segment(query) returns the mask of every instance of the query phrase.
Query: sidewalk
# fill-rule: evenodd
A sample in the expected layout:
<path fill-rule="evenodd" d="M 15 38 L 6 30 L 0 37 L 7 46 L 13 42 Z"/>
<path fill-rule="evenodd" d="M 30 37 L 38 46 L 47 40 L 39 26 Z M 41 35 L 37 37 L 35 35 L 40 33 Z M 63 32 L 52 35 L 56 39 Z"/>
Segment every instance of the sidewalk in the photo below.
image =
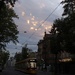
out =
<path fill-rule="evenodd" d="M 38 70 L 37 73 L 37 75 L 54 75 L 54 72 L 45 71 L 44 69 L 44 71 L 40 70 Z M 56 74 L 59 75 L 75 75 L 75 74 Z"/>
<path fill-rule="evenodd" d="M 48 71 L 47 71 L 43 70 L 45 71 L 39 70 L 37 71 L 37 75 L 52 75 L 54 74 Z"/>

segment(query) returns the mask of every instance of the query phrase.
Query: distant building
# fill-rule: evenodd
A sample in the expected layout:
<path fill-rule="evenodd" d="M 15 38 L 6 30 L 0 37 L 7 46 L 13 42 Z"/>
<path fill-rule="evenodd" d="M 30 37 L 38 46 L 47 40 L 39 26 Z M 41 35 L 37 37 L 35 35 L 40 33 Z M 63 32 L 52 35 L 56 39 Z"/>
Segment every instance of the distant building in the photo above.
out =
<path fill-rule="evenodd" d="M 14 67 L 15 65 L 16 60 L 14 58 L 11 62 L 11 66 Z"/>
<path fill-rule="evenodd" d="M 37 55 L 38 65 L 41 65 L 42 62 L 40 61 L 43 61 L 43 54 L 42 56 L 43 52 L 43 40 L 40 40 L 37 45 L 38 45 L 38 54 Z"/>
<path fill-rule="evenodd" d="M 63 73 L 75 74 L 75 54 L 71 54 L 65 51 L 62 51 L 58 53 L 58 72 Z"/>
<path fill-rule="evenodd" d="M 39 41 L 37 45 L 38 45 L 38 59 L 39 63 L 43 63 L 42 62 L 46 65 L 53 64 L 54 62 L 55 55 L 51 53 L 50 40 L 51 35 L 46 33 L 45 31 L 45 34 L 42 40 Z"/>
<path fill-rule="evenodd" d="M 9 58 L 4 66 L 4 68 L 8 68 L 16 66 L 15 65 L 15 61 L 14 57 L 10 57 L 12 58 Z"/>
<path fill-rule="evenodd" d="M 51 67 L 53 70 L 54 72 L 56 68 L 55 64 L 56 66 L 57 64 L 57 72 L 64 73 L 72 73 L 70 74 L 74 73 L 75 75 L 75 54 L 71 54 L 65 51 L 66 50 L 61 51 L 61 49 L 58 53 L 56 58 L 55 54 L 52 53 L 51 42 L 51 38 L 54 37 L 50 34 L 47 34 L 46 31 L 42 40 L 39 40 L 38 45 L 37 43 L 38 47 L 38 56 L 37 54 L 38 61 L 38 65 L 41 66 L 45 64 L 46 66 L 51 65 Z M 55 42 L 55 44 L 56 44 L 56 43 Z"/>
<path fill-rule="evenodd" d="M 37 58 L 37 52 L 30 52 L 28 55 L 29 58 Z"/>
<path fill-rule="evenodd" d="M 10 59 L 8 60 L 7 61 L 5 65 L 6 69 L 7 67 L 11 67 L 11 60 Z"/>

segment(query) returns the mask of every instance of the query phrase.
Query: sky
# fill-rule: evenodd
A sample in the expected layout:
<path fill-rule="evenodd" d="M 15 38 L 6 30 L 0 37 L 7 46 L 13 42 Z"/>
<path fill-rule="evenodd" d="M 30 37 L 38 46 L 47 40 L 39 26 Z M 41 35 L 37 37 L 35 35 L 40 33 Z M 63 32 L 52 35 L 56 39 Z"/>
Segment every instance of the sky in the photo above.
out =
<path fill-rule="evenodd" d="M 39 40 L 43 39 L 44 33 L 46 30 L 47 34 L 51 29 L 53 23 L 55 19 L 60 18 L 61 18 L 63 12 L 62 5 L 60 5 L 55 11 L 55 9 L 59 4 L 62 0 L 18 0 L 15 4 L 15 5 L 13 9 L 17 15 L 18 15 L 19 19 L 14 19 L 15 24 L 18 26 L 19 33 L 18 36 L 19 43 L 16 44 L 16 45 L 11 42 L 7 45 L 7 50 L 9 50 L 11 56 L 15 56 L 13 55 L 17 52 L 21 52 L 22 48 L 26 43 L 28 48 L 34 50 L 32 51 L 37 51 L 38 47 L 37 44 L 39 41 Z M 48 18 L 46 21 L 47 16 Z"/>

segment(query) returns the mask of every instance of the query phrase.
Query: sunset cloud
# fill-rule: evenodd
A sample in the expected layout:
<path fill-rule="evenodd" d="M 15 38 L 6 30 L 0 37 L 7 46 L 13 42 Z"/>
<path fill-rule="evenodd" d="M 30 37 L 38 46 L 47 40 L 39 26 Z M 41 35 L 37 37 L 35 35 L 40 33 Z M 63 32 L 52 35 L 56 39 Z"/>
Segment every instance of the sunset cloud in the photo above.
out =
<path fill-rule="evenodd" d="M 45 20 L 52 12 L 58 5 L 62 0 L 18 0 L 18 2 L 16 2 L 14 9 L 14 10 L 19 17 L 18 21 L 17 19 L 15 19 L 15 23 L 18 25 L 19 35 L 18 34 L 19 38 L 18 36 L 19 43 L 16 45 L 17 49 L 13 48 L 15 53 L 17 50 L 18 52 L 18 48 L 20 52 L 21 47 L 20 47 L 24 42 L 24 44 L 28 43 L 32 43 L 31 44 L 36 42 L 36 44 L 37 44 L 39 40 L 43 38 L 45 29 L 48 33 L 51 29 L 52 27 L 52 25 L 54 20 L 61 17 L 63 11 L 62 6 L 61 4 L 55 12 L 53 12 L 53 14 L 46 20 Z M 32 47 L 32 45 L 28 45 L 28 47 L 32 49 L 33 51 L 37 51 L 37 45 L 33 45 Z M 29 37 L 33 34 L 33 36 L 30 38 Z M 27 33 L 24 33 L 25 30 Z M 13 44 L 10 45 L 13 47 Z M 12 54 L 12 50 L 10 50 L 11 52 Z M 8 48 L 10 46 L 9 44 Z M 34 34 L 32 33 L 36 33 Z"/>

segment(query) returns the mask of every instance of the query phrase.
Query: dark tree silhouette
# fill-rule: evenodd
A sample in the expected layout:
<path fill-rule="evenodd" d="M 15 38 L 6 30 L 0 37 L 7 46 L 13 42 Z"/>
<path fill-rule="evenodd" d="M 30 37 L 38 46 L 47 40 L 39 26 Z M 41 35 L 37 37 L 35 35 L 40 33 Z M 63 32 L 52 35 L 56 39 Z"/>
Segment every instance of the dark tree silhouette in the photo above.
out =
<path fill-rule="evenodd" d="M 1 9 L 4 5 L 11 3 L 9 4 L 13 5 L 11 6 L 14 7 L 14 5 L 17 0 L 0 0 L 0 11 Z"/>
<path fill-rule="evenodd" d="M 17 54 L 16 52 L 14 57 L 16 61 L 17 62 L 18 62 L 22 60 L 22 55 L 19 51 Z"/>
<path fill-rule="evenodd" d="M 26 59 L 27 57 L 28 59 L 28 50 L 29 50 L 26 45 L 23 47 L 22 48 L 22 60 Z"/>
<path fill-rule="evenodd" d="M 19 33 L 17 29 L 17 27 L 13 19 L 14 18 L 18 18 L 18 17 L 14 11 L 14 10 L 9 8 L 9 5 L 6 5 L 5 2 L 1 8 L 0 13 L 0 49 L 3 49 L 1 48 L 5 49 L 6 45 L 6 43 L 9 43 L 11 41 L 16 44 L 16 42 L 18 42 L 17 38 L 18 38 L 17 34 Z M 3 1 L 4 0 L 2 0 L 2 1 Z M 1 1 L 0 0 L 0 2 L 1 2 Z"/>
<path fill-rule="evenodd" d="M 69 52 L 70 53 L 75 54 L 75 0 L 65 0 L 61 3 L 64 4 L 64 8 L 63 6 L 64 10 L 64 11 L 62 15 L 65 16 L 64 18 L 56 19 L 53 24 L 53 26 L 51 32 L 52 36 L 51 41 L 51 50 L 53 54 L 54 52 L 55 56 L 55 74 L 58 74 L 56 73 L 57 71 L 57 56 L 58 52 L 63 51 Z"/>
<path fill-rule="evenodd" d="M 65 0 L 60 3 L 64 4 L 63 9 L 64 7 L 64 11 L 62 15 L 68 15 L 68 16 L 73 13 L 75 13 L 75 0 Z"/>

